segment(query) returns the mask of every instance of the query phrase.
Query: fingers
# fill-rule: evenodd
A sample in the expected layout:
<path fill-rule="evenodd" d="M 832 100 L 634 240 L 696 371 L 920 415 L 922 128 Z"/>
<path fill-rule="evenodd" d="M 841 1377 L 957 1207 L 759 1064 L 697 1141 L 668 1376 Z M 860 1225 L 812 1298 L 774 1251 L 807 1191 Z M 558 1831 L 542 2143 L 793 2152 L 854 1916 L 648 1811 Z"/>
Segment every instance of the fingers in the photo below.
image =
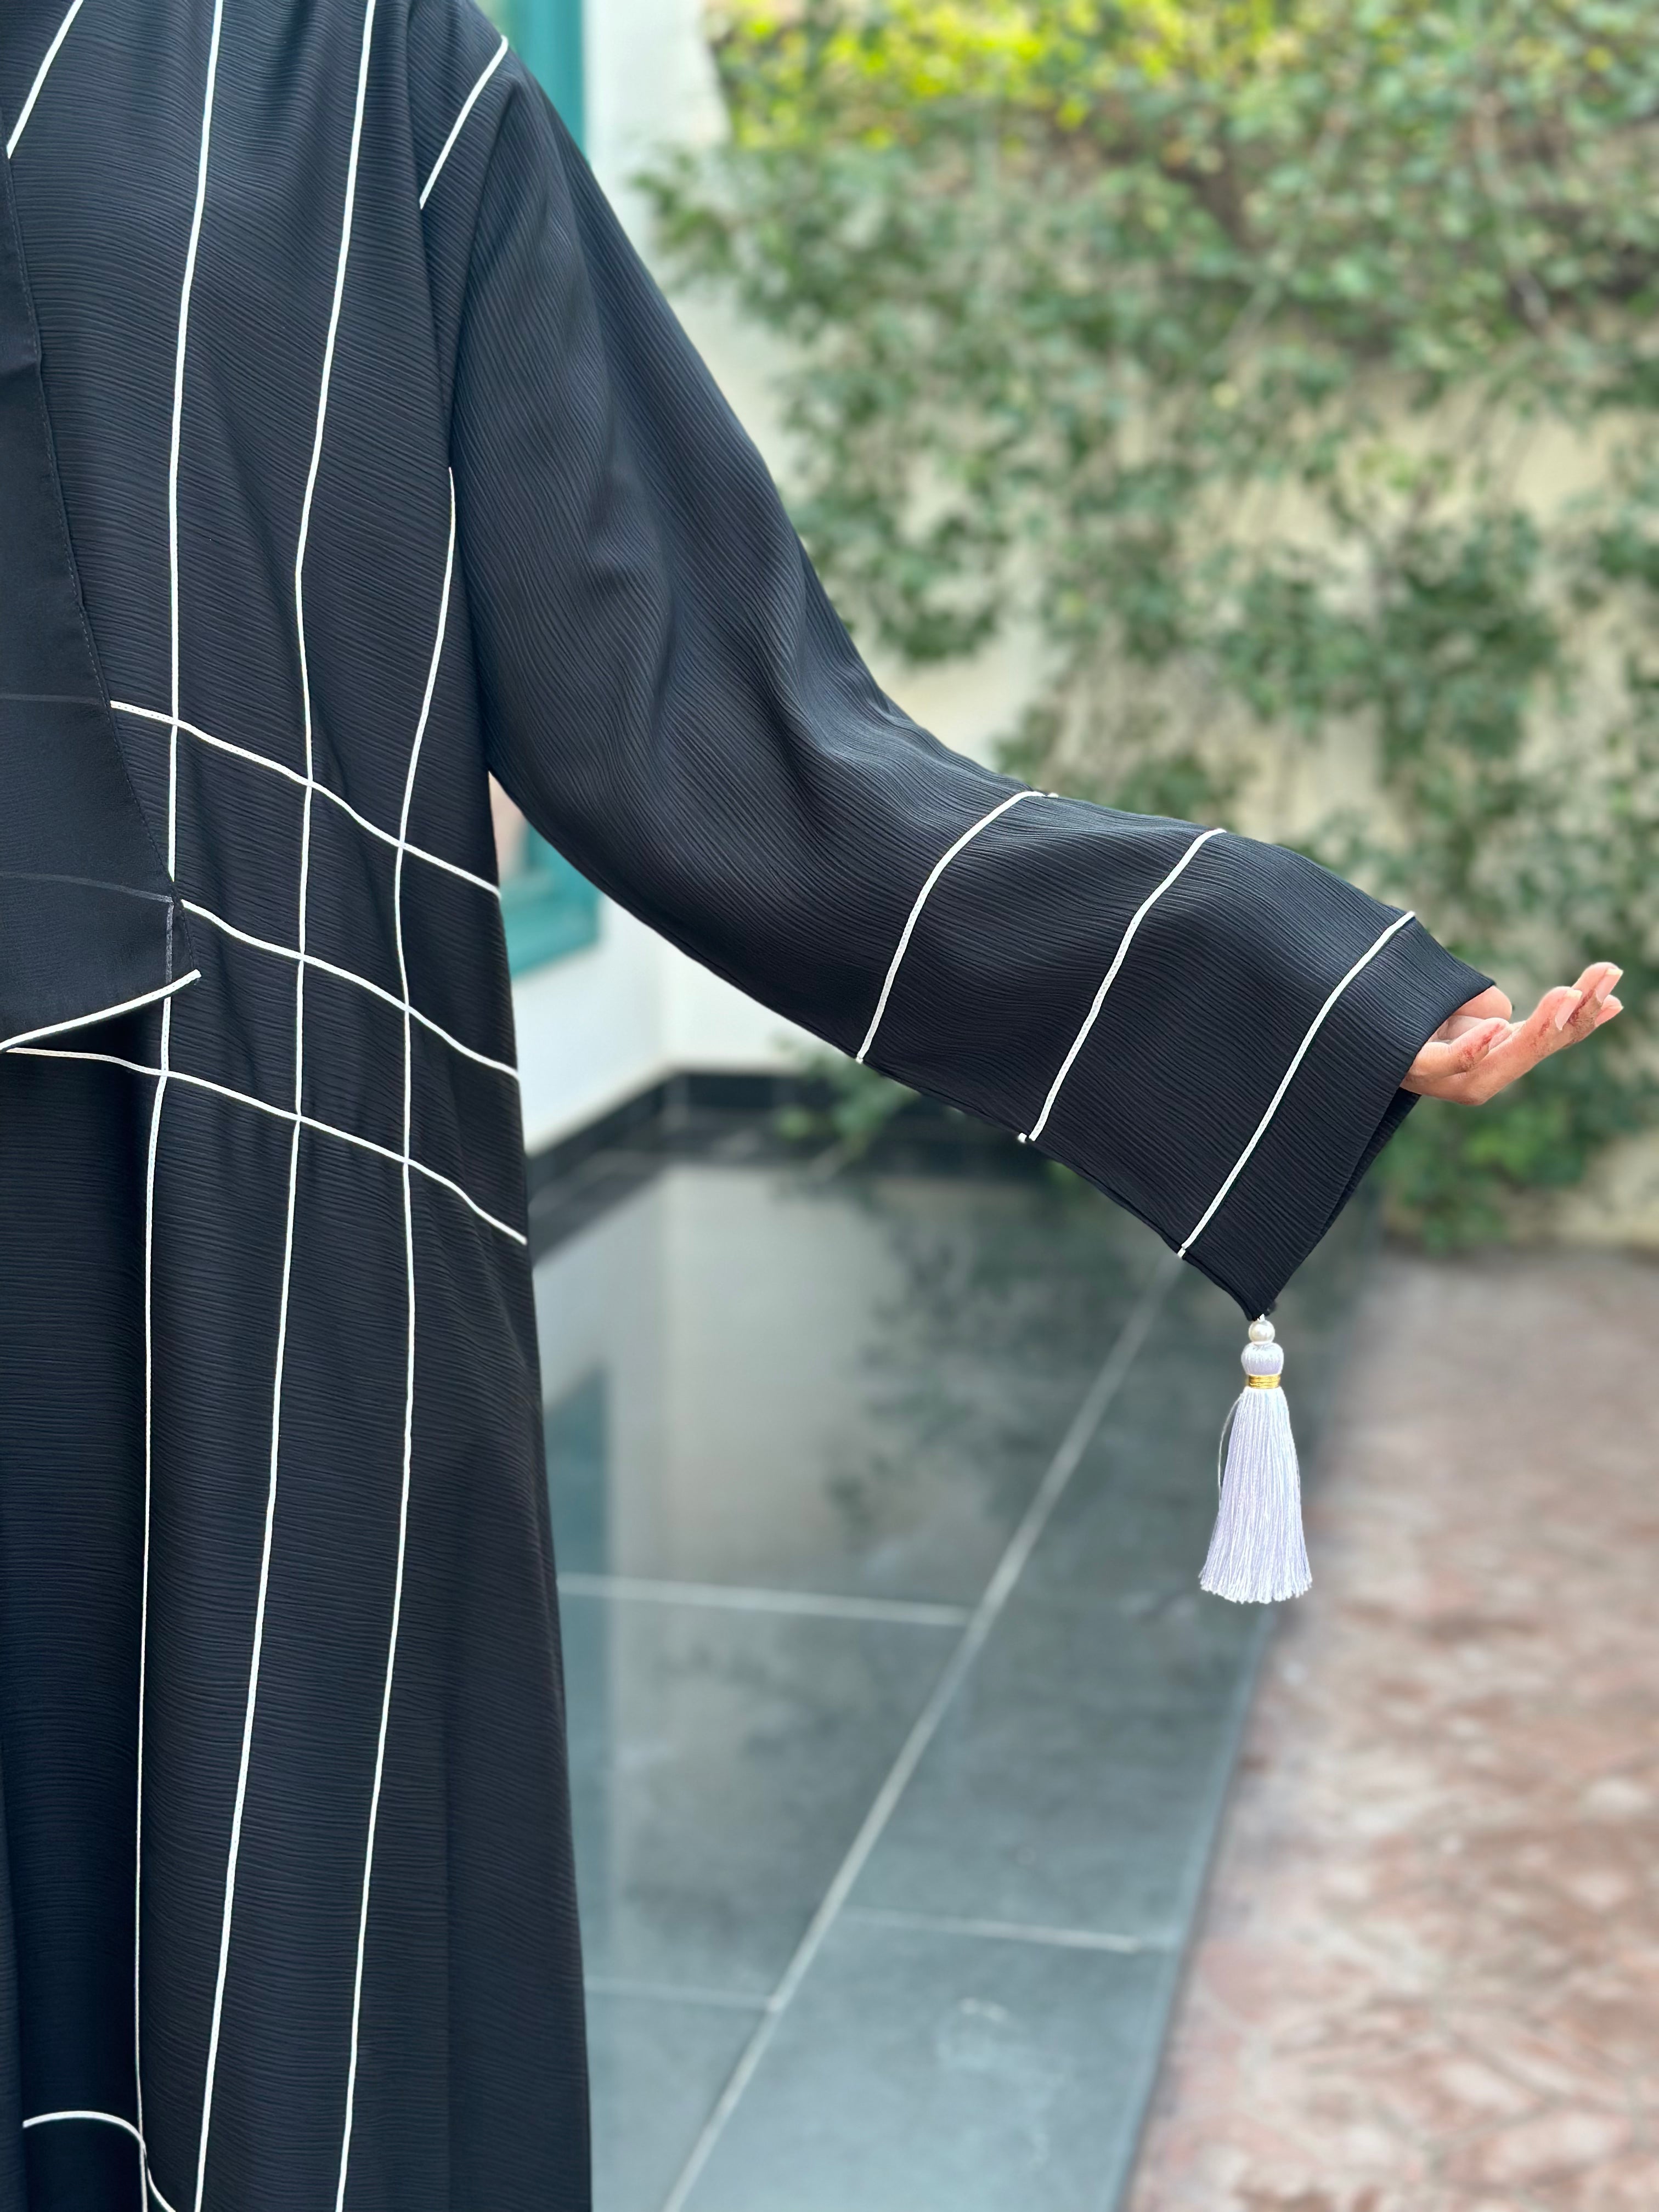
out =
<path fill-rule="evenodd" d="M 1585 969 L 1575 985 L 1557 987 L 1546 993 L 1532 1012 L 1518 1024 L 1495 1018 L 1468 1022 L 1468 1007 L 1459 1012 L 1421 1051 L 1407 1076 L 1404 1087 L 1419 1094 L 1471 1104 L 1484 1103 L 1549 1055 L 1585 1038 L 1623 1010 L 1613 991 L 1621 972 L 1613 963 L 1598 962 Z M 1491 994 L 1482 994 L 1468 1008 L 1480 1005 Z"/>
<path fill-rule="evenodd" d="M 1468 1082 L 1492 1050 L 1509 1038 L 1510 1026 L 1506 1020 L 1497 1018 L 1481 1021 L 1449 1038 L 1443 1031 L 1422 1048 L 1405 1079 L 1404 1087 L 1420 1095 L 1454 1096 L 1457 1086 Z"/>
<path fill-rule="evenodd" d="M 1599 1024 L 1622 971 L 1613 963 L 1602 962 L 1587 968 L 1573 987 L 1559 987 L 1546 994 L 1527 1026 L 1534 1022 L 1548 1022 L 1543 1042 L 1547 1051 L 1559 1050 L 1593 1032 Z"/>

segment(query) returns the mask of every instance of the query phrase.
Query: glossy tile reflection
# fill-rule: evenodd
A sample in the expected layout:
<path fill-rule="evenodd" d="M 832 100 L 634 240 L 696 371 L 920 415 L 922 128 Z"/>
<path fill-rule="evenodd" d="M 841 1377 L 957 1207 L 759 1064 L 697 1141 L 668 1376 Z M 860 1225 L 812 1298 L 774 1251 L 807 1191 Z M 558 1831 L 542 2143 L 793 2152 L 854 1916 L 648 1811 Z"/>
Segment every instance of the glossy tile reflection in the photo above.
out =
<path fill-rule="evenodd" d="M 769 1994 L 956 1640 L 953 1632 L 924 1626 L 577 1597 L 563 1606 L 579 1882 L 586 1960 L 591 1974 L 764 1996 Z"/>
<path fill-rule="evenodd" d="M 1162 1964 L 1156 1959 L 850 1922 L 842 1923 L 769 2057 L 767 2081 L 745 2100 L 689 2200 L 693 2212 L 1021 2212 L 1030 2206 L 1094 2212 L 1118 2151 L 1126 2103 L 1136 2100 L 1158 2034 Z"/>
<path fill-rule="evenodd" d="M 542 1263 L 537 1273 L 556 1526 L 563 1570 L 967 1601 L 977 1596 L 1032 1479 L 1152 1261 L 1151 1240 L 1101 1208 L 1042 1184 L 916 1178 L 811 1185 L 775 1170 L 674 1166 Z"/>
<path fill-rule="evenodd" d="M 562 1576 L 580 1903 L 592 2001 L 598 2212 L 1106 2212 L 1129 2165 L 1266 1620 L 1200 1597 L 1195 1584 L 1214 1502 L 1214 1440 L 1237 1369 L 1239 1317 L 1194 1276 L 1165 1292 L 1156 1240 L 1098 1200 L 1036 1174 L 862 1174 L 827 1182 L 766 1162 L 667 1162 L 542 1260 L 537 1275 L 553 1510 Z M 932 1696 L 1104 1356 L 1133 1314 L 1139 1348 L 1006 1604 L 945 1703 Z M 1286 1319 L 1304 1444 L 1311 1440 L 1355 1273 L 1352 1236 Z M 765 2045 L 718 2137 L 697 2145 L 732 2071 L 757 2032 Z M 859 1864 L 793 1972 L 791 1962 L 866 1824 Z M 901 1787 L 884 1787 L 924 1708 L 927 1746 Z"/>

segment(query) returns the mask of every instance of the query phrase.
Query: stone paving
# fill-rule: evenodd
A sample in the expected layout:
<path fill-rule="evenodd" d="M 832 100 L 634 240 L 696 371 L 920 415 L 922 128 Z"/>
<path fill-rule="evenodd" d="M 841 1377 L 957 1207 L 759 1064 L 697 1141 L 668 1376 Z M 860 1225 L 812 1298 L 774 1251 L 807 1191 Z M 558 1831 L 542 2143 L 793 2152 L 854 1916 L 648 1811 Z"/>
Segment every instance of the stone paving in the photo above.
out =
<path fill-rule="evenodd" d="M 1129 2212 L 1659 2212 L 1659 1267 L 1616 1256 L 1534 1253 L 1457 1264 L 1390 1258 L 1369 1291 L 1309 1527 L 1316 1587 L 1286 1618 L 1270 1654 L 1206 1914 L 1128 2203 Z"/>

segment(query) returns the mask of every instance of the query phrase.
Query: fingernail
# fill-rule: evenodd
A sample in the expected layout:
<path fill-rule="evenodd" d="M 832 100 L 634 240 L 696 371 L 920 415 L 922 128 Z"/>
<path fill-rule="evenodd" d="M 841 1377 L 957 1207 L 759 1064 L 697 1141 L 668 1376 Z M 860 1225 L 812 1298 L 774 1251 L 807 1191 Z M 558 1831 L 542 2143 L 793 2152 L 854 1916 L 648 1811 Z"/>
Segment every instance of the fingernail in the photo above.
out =
<path fill-rule="evenodd" d="M 1578 1012 L 1583 1002 L 1583 994 L 1575 992 L 1570 999 L 1563 1002 L 1554 1019 L 1554 1025 L 1558 1031 L 1564 1030 Z"/>
<path fill-rule="evenodd" d="M 1615 969 L 1601 981 L 1595 993 L 1595 1001 L 1598 1006 L 1604 1004 L 1622 977 L 1622 969 Z"/>

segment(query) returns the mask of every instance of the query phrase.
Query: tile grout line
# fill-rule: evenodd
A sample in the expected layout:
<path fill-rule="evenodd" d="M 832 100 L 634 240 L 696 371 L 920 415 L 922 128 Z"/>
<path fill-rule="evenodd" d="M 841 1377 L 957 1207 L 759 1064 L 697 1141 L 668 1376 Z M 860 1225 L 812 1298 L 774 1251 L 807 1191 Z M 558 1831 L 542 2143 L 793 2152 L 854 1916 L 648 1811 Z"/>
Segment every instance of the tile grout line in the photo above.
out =
<path fill-rule="evenodd" d="M 1121 1331 L 1066 1431 L 940 1676 L 779 1981 L 764 2012 L 664 2203 L 660 2212 L 684 2212 L 688 2198 L 774 2039 L 778 2027 L 811 1966 L 972 1665 L 1003 1612 L 1041 1535 L 1130 1370 L 1172 1285 L 1178 1263 L 1166 1255 Z"/>
<path fill-rule="evenodd" d="M 658 2003 L 665 2002 L 760 2013 L 766 2011 L 771 2000 L 766 1996 L 719 1990 L 698 1984 L 683 1984 L 594 1973 L 585 1978 L 583 1989 L 587 1996 L 647 1999 Z"/>
<path fill-rule="evenodd" d="M 970 1939 L 1008 1942 L 1071 1949 L 1096 1951 L 1126 1956 L 1166 1953 L 1176 1948 L 1176 1940 L 1170 1935 L 1138 1936 L 1038 1923 L 1017 1923 L 884 1908 L 848 1906 L 843 1917 L 858 1924 Z"/>
<path fill-rule="evenodd" d="M 966 1626 L 971 1617 L 970 1607 L 949 1603 L 864 1597 L 806 1591 L 778 1590 L 753 1586 L 699 1583 L 598 1573 L 570 1572 L 558 1576 L 560 1598 L 583 1598 L 848 1620 L 865 1620 L 941 1628 Z"/>

